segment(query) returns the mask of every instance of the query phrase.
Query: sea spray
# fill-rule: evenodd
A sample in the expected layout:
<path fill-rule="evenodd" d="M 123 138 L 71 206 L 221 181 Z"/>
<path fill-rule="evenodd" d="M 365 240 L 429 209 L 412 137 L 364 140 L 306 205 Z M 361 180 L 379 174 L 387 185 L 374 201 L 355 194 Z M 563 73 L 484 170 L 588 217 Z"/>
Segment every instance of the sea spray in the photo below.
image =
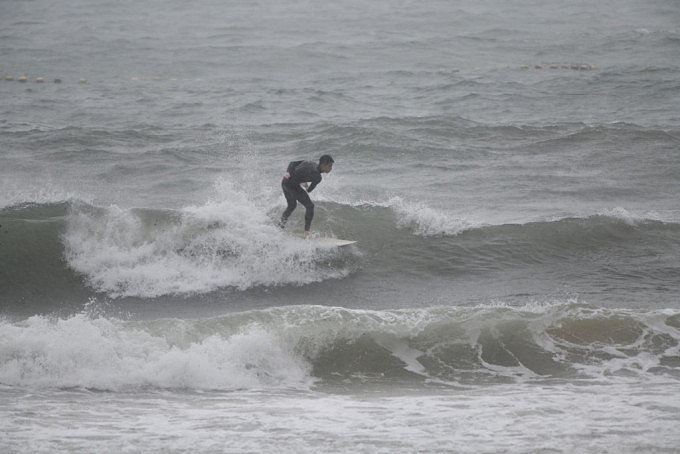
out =
<path fill-rule="evenodd" d="M 160 295 L 202 293 L 228 287 L 245 289 L 261 285 L 297 285 L 345 276 L 349 270 L 342 266 L 328 265 L 328 258 L 332 258 L 336 251 L 319 249 L 278 229 L 265 214 L 246 203 L 240 204 L 233 201 L 213 203 L 172 212 L 123 209 L 116 206 L 102 208 L 75 204 L 69 214 L 64 240 L 67 261 L 71 267 L 85 276 L 92 287 L 113 297 L 128 296 L 155 297 Z"/>

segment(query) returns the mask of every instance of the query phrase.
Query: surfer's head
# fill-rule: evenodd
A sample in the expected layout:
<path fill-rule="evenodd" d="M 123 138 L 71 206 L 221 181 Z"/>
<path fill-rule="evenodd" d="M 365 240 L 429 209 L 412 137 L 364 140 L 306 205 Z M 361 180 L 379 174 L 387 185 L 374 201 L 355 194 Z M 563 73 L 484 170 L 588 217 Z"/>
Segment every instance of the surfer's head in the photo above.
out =
<path fill-rule="evenodd" d="M 330 155 L 326 154 L 320 157 L 319 162 L 319 167 L 322 173 L 329 173 L 332 169 L 332 168 L 334 161 L 333 159 Z"/>

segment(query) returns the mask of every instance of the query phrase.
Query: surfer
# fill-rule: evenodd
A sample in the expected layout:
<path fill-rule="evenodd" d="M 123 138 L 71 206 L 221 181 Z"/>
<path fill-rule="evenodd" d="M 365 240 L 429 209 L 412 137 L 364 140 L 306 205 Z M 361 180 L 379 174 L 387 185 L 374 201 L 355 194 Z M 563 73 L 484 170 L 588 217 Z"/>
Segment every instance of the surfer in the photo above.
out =
<path fill-rule="evenodd" d="M 306 209 L 305 216 L 305 223 L 304 236 L 307 237 L 314 214 L 314 205 L 308 194 L 320 183 L 322 179 L 321 174 L 331 172 L 334 161 L 331 156 L 326 154 L 320 157 L 318 164 L 311 161 L 294 161 L 289 163 L 287 170 L 283 177 L 282 184 L 282 189 L 288 205 L 281 218 L 280 227 L 284 227 L 291 213 L 295 210 L 298 201 L 304 205 Z"/>

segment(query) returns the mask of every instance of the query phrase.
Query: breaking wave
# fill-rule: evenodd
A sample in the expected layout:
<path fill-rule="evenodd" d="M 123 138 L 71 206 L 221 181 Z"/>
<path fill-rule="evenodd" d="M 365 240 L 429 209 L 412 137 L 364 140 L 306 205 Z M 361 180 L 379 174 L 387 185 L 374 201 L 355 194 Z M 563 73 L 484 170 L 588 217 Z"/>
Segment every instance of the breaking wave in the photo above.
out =
<path fill-rule="evenodd" d="M 635 310 L 595 308 L 572 300 L 550 304 L 514 308 L 500 304 L 475 307 L 441 307 L 380 311 L 357 310 L 317 306 L 291 306 L 229 314 L 214 318 L 193 320 L 165 319 L 150 321 L 127 321 L 83 313 L 64 318 L 37 316 L 18 322 L 0 321 L 0 384 L 34 387 L 76 387 L 112 390 L 146 388 L 236 389 L 270 387 L 303 387 L 374 382 L 408 383 L 419 386 L 491 384 L 547 380 L 588 381 L 680 379 L 680 314 L 678 310 Z"/>

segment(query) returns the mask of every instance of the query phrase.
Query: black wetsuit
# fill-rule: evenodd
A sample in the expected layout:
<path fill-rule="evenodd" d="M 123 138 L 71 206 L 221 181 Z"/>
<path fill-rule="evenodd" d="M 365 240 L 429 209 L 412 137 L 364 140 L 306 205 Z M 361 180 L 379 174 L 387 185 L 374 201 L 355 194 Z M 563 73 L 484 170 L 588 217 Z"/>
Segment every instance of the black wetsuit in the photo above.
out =
<path fill-rule="evenodd" d="M 289 163 L 287 171 L 290 175 L 289 179 L 283 179 L 282 184 L 282 189 L 288 205 L 281 218 L 281 226 L 283 227 L 291 213 L 295 210 L 298 201 L 304 205 L 306 209 L 305 218 L 305 231 L 309 231 L 314 214 L 314 205 L 307 193 L 311 192 L 321 181 L 321 171 L 318 164 L 310 161 L 294 161 Z M 300 185 L 302 183 L 310 183 L 306 192 Z"/>

